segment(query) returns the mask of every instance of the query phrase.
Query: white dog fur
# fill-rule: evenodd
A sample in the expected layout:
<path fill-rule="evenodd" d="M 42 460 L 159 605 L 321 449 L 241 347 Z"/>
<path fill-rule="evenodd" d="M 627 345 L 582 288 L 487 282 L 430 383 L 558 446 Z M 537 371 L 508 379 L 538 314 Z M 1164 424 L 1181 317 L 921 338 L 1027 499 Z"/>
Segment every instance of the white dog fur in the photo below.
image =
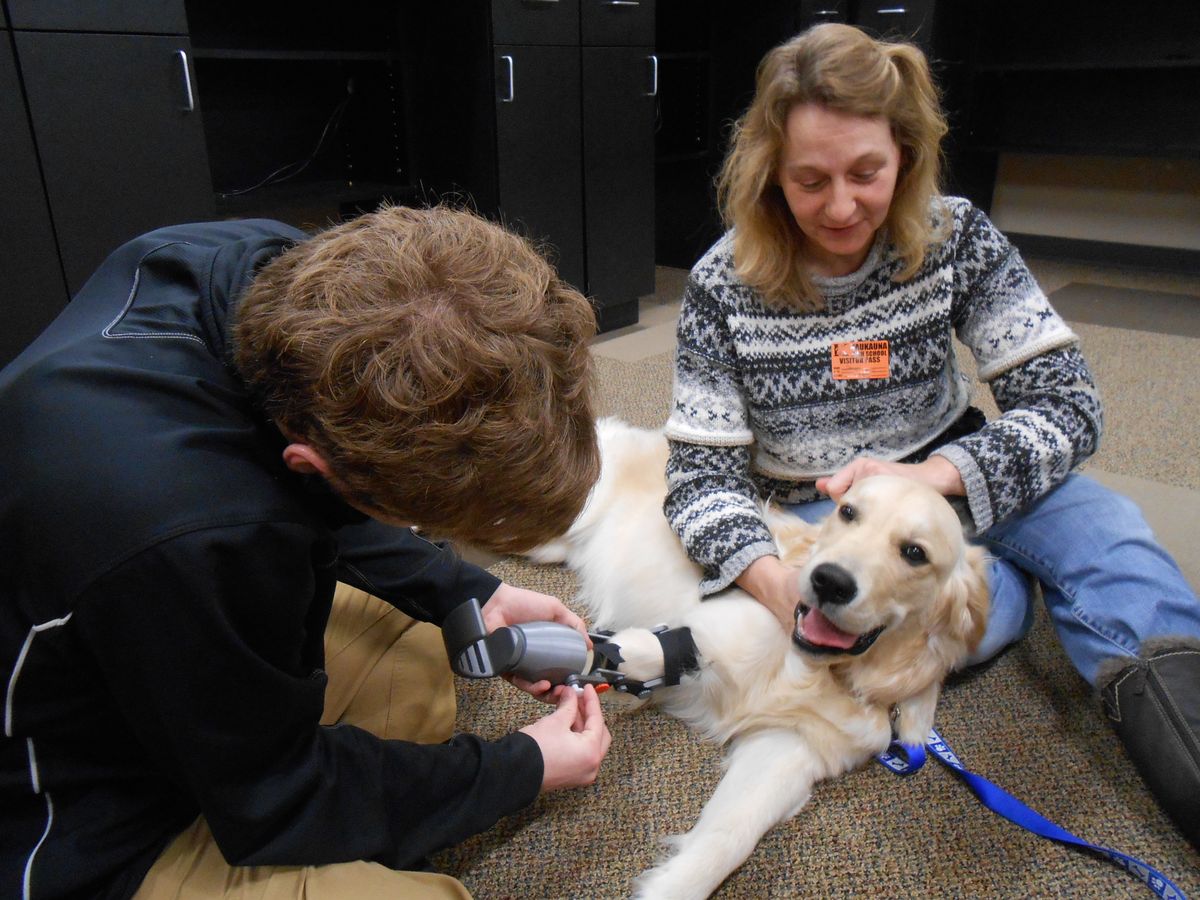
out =
<path fill-rule="evenodd" d="M 596 628 L 611 629 L 626 661 L 620 671 L 641 681 L 663 674 L 661 645 L 647 629 L 659 623 L 690 627 L 700 665 L 677 686 L 656 689 L 652 701 L 706 738 L 728 745 L 723 777 L 691 832 L 669 839 L 674 853 L 637 879 L 636 895 L 647 898 L 705 898 L 751 854 L 763 833 L 803 808 L 815 783 L 861 766 L 889 745 L 894 725 L 904 743 L 925 743 L 944 676 L 963 662 L 982 636 L 987 617 L 987 587 L 982 550 L 965 542 L 958 518 L 943 497 L 914 481 L 883 475 L 856 483 L 820 528 L 768 504 L 763 510 L 784 561 L 798 567 L 804 606 L 824 612 L 799 618 L 796 631 L 821 643 L 829 635 L 861 635 L 882 627 L 877 639 L 861 654 L 809 652 L 789 636 L 766 608 L 736 587 L 701 602 L 699 566 L 689 560 L 663 514 L 667 444 L 662 434 L 607 418 L 599 424 L 603 469 L 585 509 L 565 536 L 529 554 L 537 563 L 566 563 L 578 576 L 579 594 Z M 824 562 L 852 575 L 858 591 L 849 602 L 819 603 L 813 591 L 812 572 Z"/>

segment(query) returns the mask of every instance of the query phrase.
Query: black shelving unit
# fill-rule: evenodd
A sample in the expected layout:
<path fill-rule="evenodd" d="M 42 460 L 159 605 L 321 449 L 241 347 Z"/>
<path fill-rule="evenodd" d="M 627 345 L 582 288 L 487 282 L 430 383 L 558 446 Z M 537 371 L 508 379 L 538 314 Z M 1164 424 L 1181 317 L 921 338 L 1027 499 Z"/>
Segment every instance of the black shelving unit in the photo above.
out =
<path fill-rule="evenodd" d="M 305 228 L 321 227 L 389 203 L 411 203 L 417 195 L 411 176 L 399 52 L 400 38 L 397 16 L 391 6 L 350 0 L 339 5 L 338 16 L 295 16 L 276 0 L 245 0 L 235 18 L 211 0 L 188 0 L 186 6 L 217 216 L 228 217 L 268 216 Z"/>
<path fill-rule="evenodd" d="M 453 197 L 503 221 L 546 247 L 563 277 L 591 297 L 602 332 L 637 322 L 639 296 L 654 291 L 654 195 L 653 126 L 661 69 L 655 57 L 655 0 L 618 4 L 590 0 L 532 3 L 521 0 L 493 0 L 468 6 L 405 4 L 401 17 L 404 72 L 411 86 L 409 120 L 420 125 L 411 136 L 412 162 L 422 194 Z M 454 34 L 448 45 L 428 41 L 431 34 Z"/>
<path fill-rule="evenodd" d="M 962 143 L 963 159 L 982 175 L 975 181 L 972 199 L 985 209 L 990 207 L 998 154 L 1005 152 L 1157 158 L 1200 158 L 1200 5 L 1180 0 L 1150 0 L 1133 6 L 1108 0 L 1060 0 L 1052 5 L 1032 0 L 982 0 L 970 5 L 963 104 L 968 111 Z"/>
<path fill-rule="evenodd" d="M 518 228 L 539 242 L 558 263 L 561 275 L 592 297 L 601 331 L 636 322 L 638 297 L 654 290 L 654 0 L 421 4 L 343 0 L 334 7 L 269 0 L 243 0 L 235 10 L 214 0 L 2 0 L 0 15 L 0 119 L 5 137 L 0 172 L 6 203 L 0 226 L 9 250 L 0 266 L 0 291 L 9 328 L 0 345 L 0 363 L 14 355 L 59 310 L 109 252 L 130 238 L 159 226 L 214 218 L 271 217 L 308 229 L 350 218 L 386 202 L 422 205 L 449 199 Z"/>

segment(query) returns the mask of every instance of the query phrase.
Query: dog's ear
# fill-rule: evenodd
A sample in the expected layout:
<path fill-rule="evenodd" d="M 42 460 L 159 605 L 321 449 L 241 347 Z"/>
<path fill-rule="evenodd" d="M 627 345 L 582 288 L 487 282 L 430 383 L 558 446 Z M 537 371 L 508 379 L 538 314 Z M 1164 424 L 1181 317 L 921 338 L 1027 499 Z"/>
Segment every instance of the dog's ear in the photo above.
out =
<path fill-rule="evenodd" d="M 975 649 L 981 641 L 987 626 L 990 598 L 987 576 L 987 565 L 984 550 L 977 545 L 965 545 L 963 554 L 945 585 L 940 605 L 939 624 L 946 635 L 963 645 L 965 656 Z"/>

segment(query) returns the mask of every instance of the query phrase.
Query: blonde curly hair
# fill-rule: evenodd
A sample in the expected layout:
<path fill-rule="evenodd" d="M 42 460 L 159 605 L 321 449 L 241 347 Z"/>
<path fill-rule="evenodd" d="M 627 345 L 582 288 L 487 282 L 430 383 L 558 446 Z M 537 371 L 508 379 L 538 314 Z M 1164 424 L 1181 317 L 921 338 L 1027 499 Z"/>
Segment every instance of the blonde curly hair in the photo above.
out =
<path fill-rule="evenodd" d="M 236 310 L 234 364 L 266 412 L 290 438 L 312 445 L 328 463 L 332 483 L 348 500 L 382 518 L 419 525 L 437 535 L 502 552 L 524 549 L 564 533 L 576 516 L 599 473 L 599 458 L 590 399 L 591 363 L 587 343 L 595 331 L 594 311 L 585 297 L 559 279 L 554 269 L 530 243 L 493 223 L 460 209 L 389 207 L 322 232 L 281 254 L 258 273 Z"/>
<path fill-rule="evenodd" d="M 852 26 L 825 23 L 809 29 L 770 51 L 758 65 L 754 101 L 733 127 L 731 145 L 717 182 L 719 206 L 725 226 L 734 230 L 734 258 L 737 275 L 767 298 L 815 310 L 822 301 L 804 268 L 799 250 L 804 239 L 795 223 L 778 182 L 779 159 L 786 139 L 785 127 L 789 111 L 798 104 L 814 104 L 851 115 L 886 118 L 902 154 L 895 192 L 884 226 L 905 264 L 896 280 L 909 279 L 921 265 L 928 246 L 941 236 L 930 215 L 930 203 L 940 194 L 941 142 L 948 129 L 925 55 L 912 44 L 881 42 Z"/>

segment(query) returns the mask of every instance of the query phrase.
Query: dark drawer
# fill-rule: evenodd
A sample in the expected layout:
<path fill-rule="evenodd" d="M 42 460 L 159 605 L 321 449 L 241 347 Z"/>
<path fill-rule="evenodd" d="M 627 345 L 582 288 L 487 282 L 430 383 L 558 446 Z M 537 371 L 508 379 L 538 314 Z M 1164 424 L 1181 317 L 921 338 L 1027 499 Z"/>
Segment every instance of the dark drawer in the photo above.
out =
<path fill-rule="evenodd" d="M 579 0 L 492 0 L 493 41 L 497 44 L 532 45 L 579 45 Z"/>
<path fill-rule="evenodd" d="M 57 30 L 91 32 L 165 34 L 188 34 L 184 0 L 8 0 L 7 5 L 12 29 Z"/>
<path fill-rule="evenodd" d="M 655 42 L 655 0 L 579 0 L 581 11 L 581 40 L 584 45 L 597 46 L 653 46 Z"/>

